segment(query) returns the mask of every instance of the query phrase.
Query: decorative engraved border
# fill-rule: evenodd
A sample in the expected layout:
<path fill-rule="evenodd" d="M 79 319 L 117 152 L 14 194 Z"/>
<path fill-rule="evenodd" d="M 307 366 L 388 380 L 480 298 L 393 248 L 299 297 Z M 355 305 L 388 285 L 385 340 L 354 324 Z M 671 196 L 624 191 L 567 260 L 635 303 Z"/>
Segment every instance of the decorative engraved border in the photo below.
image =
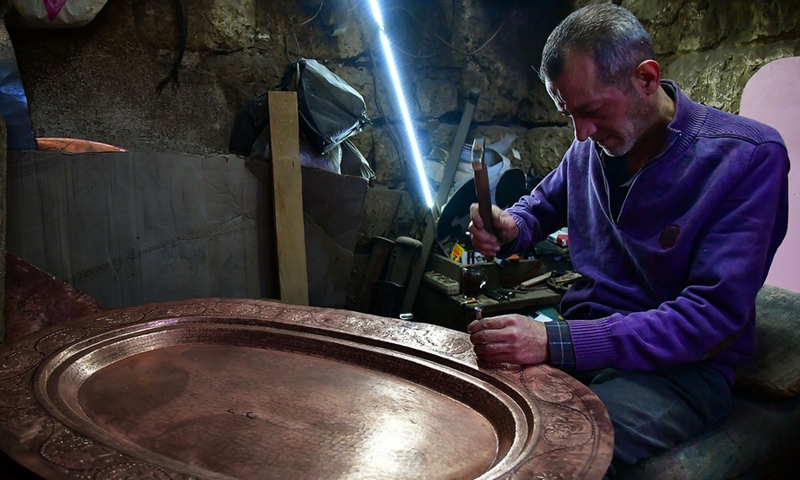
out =
<path fill-rule="evenodd" d="M 289 305 L 265 300 L 210 298 L 150 304 L 99 313 L 27 336 L 0 350 L 0 447 L 26 467 L 47 479 L 108 480 L 144 478 L 177 480 L 201 478 L 169 469 L 123 453 L 74 431 L 50 414 L 37 399 L 35 388 L 37 369 L 47 359 L 73 344 L 107 332 L 141 323 L 171 323 L 190 317 L 194 319 L 235 318 L 238 323 L 257 325 L 277 324 L 284 328 L 313 329 L 323 335 L 342 338 L 357 338 L 366 345 L 392 344 L 397 351 L 423 358 L 428 358 L 470 375 L 502 382 L 510 386 L 539 411 L 542 424 L 535 428 L 539 435 L 532 450 L 500 478 L 527 478 L 541 480 L 566 479 L 601 479 L 610 463 L 613 449 L 613 430 L 602 403 L 589 389 L 566 374 L 548 366 L 533 366 L 513 371 L 479 369 L 467 334 L 435 325 L 409 322 L 343 310 Z"/>

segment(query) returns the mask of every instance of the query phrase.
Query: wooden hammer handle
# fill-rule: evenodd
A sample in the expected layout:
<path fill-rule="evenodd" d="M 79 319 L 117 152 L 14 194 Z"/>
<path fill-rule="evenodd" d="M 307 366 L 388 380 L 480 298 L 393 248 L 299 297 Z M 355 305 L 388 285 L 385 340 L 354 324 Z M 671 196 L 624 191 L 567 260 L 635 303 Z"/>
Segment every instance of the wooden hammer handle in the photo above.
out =
<path fill-rule="evenodd" d="M 485 139 L 481 138 L 476 138 L 473 143 L 472 152 L 472 163 L 476 193 L 479 209 L 479 213 L 484 225 L 483 228 L 488 232 L 492 234 L 496 234 L 492 218 L 492 206 L 489 182 L 488 173 L 485 163 L 484 154 Z"/>

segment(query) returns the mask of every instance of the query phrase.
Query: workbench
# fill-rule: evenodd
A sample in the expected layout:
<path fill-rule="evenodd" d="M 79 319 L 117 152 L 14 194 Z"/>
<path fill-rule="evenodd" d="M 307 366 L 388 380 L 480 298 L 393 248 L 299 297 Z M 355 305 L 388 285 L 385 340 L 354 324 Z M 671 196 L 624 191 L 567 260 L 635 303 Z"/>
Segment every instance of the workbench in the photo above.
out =
<path fill-rule="evenodd" d="M 461 294 L 447 295 L 424 283 L 419 288 L 413 311 L 415 321 L 420 322 L 434 324 L 461 331 L 466 331 L 468 324 L 475 319 L 476 307 L 480 307 L 483 317 L 493 316 L 511 313 L 531 314 L 537 310 L 558 305 L 562 297 L 561 293 L 546 287 L 523 293 L 516 293 L 507 301 L 496 301 L 482 294 L 476 297 L 474 303 L 467 303 L 468 299 Z"/>

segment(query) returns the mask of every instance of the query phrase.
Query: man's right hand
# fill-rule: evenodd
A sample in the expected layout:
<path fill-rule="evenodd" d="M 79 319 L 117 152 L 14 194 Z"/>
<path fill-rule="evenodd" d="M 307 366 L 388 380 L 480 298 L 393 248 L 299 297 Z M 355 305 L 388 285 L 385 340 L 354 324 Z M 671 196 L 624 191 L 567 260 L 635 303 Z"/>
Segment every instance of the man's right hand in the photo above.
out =
<path fill-rule="evenodd" d="M 496 256 L 502 245 L 510 242 L 516 239 L 519 233 L 517 225 L 513 218 L 507 213 L 496 205 L 492 205 L 492 218 L 496 236 L 485 230 L 484 225 L 479 213 L 478 204 L 473 202 L 470 209 L 471 219 L 469 230 L 473 246 L 482 254 L 486 256 Z"/>
<path fill-rule="evenodd" d="M 545 325 L 526 316 L 518 314 L 508 314 L 474 321 L 467 326 L 471 342 L 479 361 L 487 366 L 501 364 L 506 368 L 510 365 L 532 365 L 544 363 L 548 360 L 549 352 L 547 334 Z"/>

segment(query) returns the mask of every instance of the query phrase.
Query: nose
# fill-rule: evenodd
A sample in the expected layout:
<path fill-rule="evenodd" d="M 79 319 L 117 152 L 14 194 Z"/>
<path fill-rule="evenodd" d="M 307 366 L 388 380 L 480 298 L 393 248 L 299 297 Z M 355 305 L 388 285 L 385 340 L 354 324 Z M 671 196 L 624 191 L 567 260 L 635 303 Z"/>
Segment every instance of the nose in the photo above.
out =
<path fill-rule="evenodd" d="M 573 125 L 576 139 L 581 142 L 584 141 L 596 132 L 597 130 L 596 126 L 591 121 L 573 116 Z"/>

